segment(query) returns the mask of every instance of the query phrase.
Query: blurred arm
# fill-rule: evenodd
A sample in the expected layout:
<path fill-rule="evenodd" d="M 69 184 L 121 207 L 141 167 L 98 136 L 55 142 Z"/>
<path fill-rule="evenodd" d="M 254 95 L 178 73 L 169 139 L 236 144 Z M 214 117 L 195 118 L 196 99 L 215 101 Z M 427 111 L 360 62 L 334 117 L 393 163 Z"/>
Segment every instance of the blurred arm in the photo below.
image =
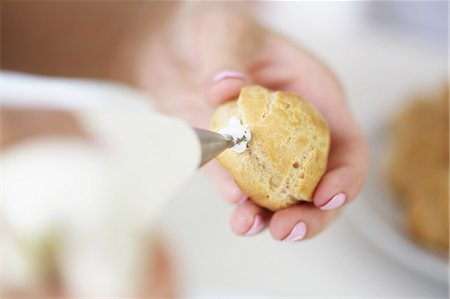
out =
<path fill-rule="evenodd" d="M 2 3 L 2 30 L 1 39 L 2 45 L 1 62 L 4 69 L 58 76 L 71 76 L 113 79 L 131 83 L 135 81 L 139 52 L 157 40 L 156 33 L 160 36 L 164 34 L 165 26 L 177 3 L 139 1 L 125 2 L 82 1 L 78 2 L 9 1 Z"/>

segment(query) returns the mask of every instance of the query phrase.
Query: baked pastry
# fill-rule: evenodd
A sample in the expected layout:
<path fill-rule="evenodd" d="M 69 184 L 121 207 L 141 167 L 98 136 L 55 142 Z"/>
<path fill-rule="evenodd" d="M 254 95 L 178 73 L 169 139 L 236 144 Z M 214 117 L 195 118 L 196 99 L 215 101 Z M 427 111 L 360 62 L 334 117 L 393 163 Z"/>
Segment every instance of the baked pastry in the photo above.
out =
<path fill-rule="evenodd" d="M 407 227 L 412 238 L 423 246 L 437 252 L 449 253 L 449 120 L 449 108 L 448 87 L 438 94 L 418 99 L 409 104 L 399 116 L 393 127 L 391 156 L 389 167 L 388 177 L 391 188 L 397 195 L 405 211 Z"/>
<path fill-rule="evenodd" d="M 413 238 L 422 245 L 433 250 L 443 252 L 448 254 L 449 242 L 449 191 L 448 187 L 449 175 L 448 171 L 442 171 L 442 170 L 424 178 L 420 184 L 413 185 L 408 195 L 409 201 L 406 207 L 406 213 L 408 220 L 408 227 Z"/>
<path fill-rule="evenodd" d="M 315 188 L 326 170 L 330 141 L 328 126 L 317 110 L 309 103 L 305 101 L 299 96 L 292 93 L 277 91 L 270 91 L 260 86 L 251 86 L 242 88 L 238 100 L 225 103 L 216 109 L 212 119 L 211 130 L 218 131 L 227 126 L 230 119 L 237 118 L 245 125 L 249 126 L 251 137 L 246 149 L 242 154 L 228 149 L 217 157 L 222 166 L 230 173 L 240 188 L 257 204 L 273 211 L 281 209 L 302 201 L 311 201 Z"/>
<path fill-rule="evenodd" d="M 437 95 L 438 99 L 434 99 L 420 98 L 412 102 L 399 116 L 394 124 L 392 137 L 393 145 L 389 170 L 389 179 L 394 190 L 400 194 L 404 194 L 410 188 L 413 183 L 420 182 L 424 177 L 437 171 L 441 168 L 448 169 L 449 160 L 448 109 L 448 93 L 444 92 Z M 400 197 L 403 201 L 405 197 Z"/>

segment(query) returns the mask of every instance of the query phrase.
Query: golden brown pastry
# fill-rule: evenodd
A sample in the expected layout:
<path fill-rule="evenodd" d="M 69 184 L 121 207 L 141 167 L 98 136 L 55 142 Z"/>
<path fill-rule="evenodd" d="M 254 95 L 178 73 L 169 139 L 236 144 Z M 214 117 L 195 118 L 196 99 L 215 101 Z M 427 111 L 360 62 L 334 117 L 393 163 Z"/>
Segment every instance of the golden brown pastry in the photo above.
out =
<path fill-rule="evenodd" d="M 217 157 L 219 161 L 230 173 L 240 188 L 256 203 L 268 209 L 273 211 L 287 207 L 300 201 L 311 201 L 313 193 L 327 166 L 330 139 L 327 124 L 315 108 L 295 94 L 277 91 L 273 92 L 259 86 L 250 86 L 242 89 L 238 100 L 225 103 L 216 109 L 212 121 L 211 130 L 218 131 L 227 126 L 229 119 L 236 116 L 244 124 L 250 127 L 251 137 L 247 150 L 242 153 L 237 153 L 231 150 L 227 150 Z"/>
<path fill-rule="evenodd" d="M 449 184 L 448 186 L 449 175 L 448 171 L 441 171 L 430 176 L 425 176 L 420 184 L 413 185 L 408 195 L 410 201 L 406 206 L 408 225 L 414 239 L 423 245 L 434 250 L 448 253 L 449 243 Z"/>
<path fill-rule="evenodd" d="M 396 192 L 403 193 L 410 188 L 412 182 L 420 181 L 425 176 L 436 171 L 438 168 L 448 168 L 449 159 L 448 110 L 448 99 L 443 94 L 439 100 L 421 99 L 410 104 L 400 116 L 394 125 L 393 140 L 393 146 L 389 171 L 389 175 L 392 186 Z"/>
<path fill-rule="evenodd" d="M 449 184 L 449 111 L 448 86 L 437 96 L 417 100 L 409 105 L 399 117 L 394 126 L 392 138 L 393 144 L 388 176 L 391 187 L 396 192 L 404 207 L 409 231 L 412 237 L 420 244 L 435 251 L 448 253 L 449 247 L 449 194 L 448 190 Z"/>

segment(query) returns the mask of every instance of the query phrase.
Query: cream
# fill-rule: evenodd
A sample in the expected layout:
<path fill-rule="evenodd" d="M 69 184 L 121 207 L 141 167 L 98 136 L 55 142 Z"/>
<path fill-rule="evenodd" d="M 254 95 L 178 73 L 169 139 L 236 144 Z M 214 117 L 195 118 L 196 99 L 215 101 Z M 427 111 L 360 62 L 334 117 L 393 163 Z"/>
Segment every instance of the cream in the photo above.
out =
<path fill-rule="evenodd" d="M 219 133 L 225 136 L 231 136 L 233 141 L 235 145 L 231 148 L 234 152 L 239 153 L 243 153 L 247 149 L 247 145 L 251 138 L 251 134 L 249 126 L 242 124 L 240 119 L 236 117 L 231 117 L 228 122 L 228 126 L 220 130 L 219 129 Z"/>

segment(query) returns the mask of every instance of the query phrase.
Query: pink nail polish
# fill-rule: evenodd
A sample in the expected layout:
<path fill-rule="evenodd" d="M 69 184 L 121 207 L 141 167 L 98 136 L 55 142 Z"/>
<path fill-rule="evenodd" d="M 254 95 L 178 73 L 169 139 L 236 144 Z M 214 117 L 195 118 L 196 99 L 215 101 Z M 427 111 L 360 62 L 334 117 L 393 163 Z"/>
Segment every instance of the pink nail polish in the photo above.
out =
<path fill-rule="evenodd" d="M 305 223 L 306 222 L 300 221 L 294 227 L 291 232 L 283 241 L 288 242 L 293 242 L 301 240 L 304 238 L 307 232 L 307 227 Z"/>
<path fill-rule="evenodd" d="M 221 81 L 225 79 L 234 79 L 245 80 L 245 76 L 242 73 L 234 71 L 228 70 L 223 70 L 214 75 L 212 79 L 213 82 L 217 82 Z"/>
<path fill-rule="evenodd" d="M 247 232 L 245 235 L 250 236 L 250 235 L 254 235 L 260 232 L 264 227 L 264 223 L 263 219 L 261 215 L 256 215 L 252 226 Z"/>
<path fill-rule="evenodd" d="M 324 205 L 319 209 L 324 210 L 330 210 L 335 209 L 341 206 L 345 203 L 346 199 L 346 195 L 342 192 L 337 194 Z"/>

